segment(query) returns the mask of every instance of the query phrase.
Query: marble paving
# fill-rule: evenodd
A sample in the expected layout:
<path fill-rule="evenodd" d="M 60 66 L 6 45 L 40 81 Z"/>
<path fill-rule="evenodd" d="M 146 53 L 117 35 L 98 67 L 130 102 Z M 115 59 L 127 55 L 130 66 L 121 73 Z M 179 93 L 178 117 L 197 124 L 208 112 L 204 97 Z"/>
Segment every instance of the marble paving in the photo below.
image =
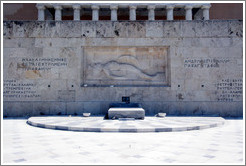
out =
<path fill-rule="evenodd" d="M 141 133 L 119 132 L 76 132 L 60 130 L 54 130 L 35 127 L 31 126 L 26 123 L 27 119 L 12 119 L 8 118 L 3 120 L 2 125 L 2 164 L 81 164 L 189 164 L 245 164 L 244 121 L 241 119 L 225 119 L 224 125 L 202 130 L 195 130 L 180 132 L 155 132 Z"/>
<path fill-rule="evenodd" d="M 109 119 L 105 120 L 104 117 L 91 117 L 69 116 L 45 116 L 41 117 L 32 117 L 27 120 L 27 123 L 33 126 L 51 129 L 66 130 L 74 131 L 101 132 L 173 132 L 180 131 L 197 130 L 210 128 L 219 126 L 224 124 L 224 119 L 220 117 L 166 117 L 162 118 L 153 116 L 154 117 L 147 117 L 143 120 L 137 120 L 129 118 L 122 118 L 114 120 Z"/>

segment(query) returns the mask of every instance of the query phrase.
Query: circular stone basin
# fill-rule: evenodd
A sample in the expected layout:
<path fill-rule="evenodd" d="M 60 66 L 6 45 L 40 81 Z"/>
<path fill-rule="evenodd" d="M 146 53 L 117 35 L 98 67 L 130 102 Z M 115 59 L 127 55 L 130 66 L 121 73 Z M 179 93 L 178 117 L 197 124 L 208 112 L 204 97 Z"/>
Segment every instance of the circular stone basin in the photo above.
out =
<path fill-rule="evenodd" d="M 27 123 L 33 126 L 50 129 L 87 132 L 170 132 L 181 131 L 198 130 L 210 128 L 220 126 L 224 124 L 225 120 L 220 117 L 167 117 L 163 118 L 153 117 L 147 117 L 143 120 L 133 120 L 135 119 L 127 120 L 122 119 L 116 120 L 106 120 L 102 117 L 88 117 L 72 116 L 68 117 L 62 116 L 50 116 L 48 117 L 30 117 L 27 121 Z"/>

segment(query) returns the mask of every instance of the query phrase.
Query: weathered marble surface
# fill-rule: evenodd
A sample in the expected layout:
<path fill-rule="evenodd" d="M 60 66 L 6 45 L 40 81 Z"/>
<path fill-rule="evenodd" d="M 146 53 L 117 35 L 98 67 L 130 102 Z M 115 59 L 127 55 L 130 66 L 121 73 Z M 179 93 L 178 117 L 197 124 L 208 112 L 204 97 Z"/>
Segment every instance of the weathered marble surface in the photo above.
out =
<path fill-rule="evenodd" d="M 112 46 L 95 46 L 93 47 L 84 47 L 83 53 L 84 53 L 83 69 L 84 73 L 83 79 L 85 84 L 94 84 L 98 86 L 103 85 L 123 86 L 147 85 L 151 86 L 152 85 L 168 85 L 167 78 L 167 65 L 169 62 L 167 61 L 168 51 L 168 47 L 154 47 L 156 46 L 148 47 L 136 47 L 126 46 L 122 47 Z"/>
<path fill-rule="evenodd" d="M 141 119 L 143 120 L 145 116 L 145 112 L 143 108 L 109 108 L 108 113 L 108 119 L 112 119 L 127 118 Z"/>
<path fill-rule="evenodd" d="M 120 101 L 122 96 L 130 96 L 132 102 L 140 102 L 148 115 L 153 115 L 159 112 L 165 112 L 169 115 L 204 115 L 243 116 L 243 96 L 242 92 L 243 82 L 243 22 L 236 20 L 221 20 L 195 21 L 184 21 L 72 21 L 13 21 L 3 22 L 3 74 L 4 116 L 27 116 L 45 114 L 80 114 L 91 111 L 92 115 L 106 114 L 109 103 Z M 101 68 L 116 75 L 139 69 L 129 75 L 110 78 L 106 75 L 100 74 Z M 142 73 L 154 73 L 156 72 L 163 73 L 155 78 L 146 78 Z M 137 55 L 137 48 L 147 48 L 141 54 Z M 152 48 L 162 48 L 161 53 Z M 124 52 L 131 52 L 126 56 L 121 57 Z M 107 65 L 113 60 L 119 62 Z M 119 68 L 119 63 L 127 66 Z M 144 79 L 151 79 L 150 84 Z M 100 64 L 98 68 L 94 68 L 96 64 Z M 143 59 L 142 54 L 147 54 Z M 120 48 L 126 48 L 120 52 Z M 159 84 L 154 84 L 155 80 Z"/>

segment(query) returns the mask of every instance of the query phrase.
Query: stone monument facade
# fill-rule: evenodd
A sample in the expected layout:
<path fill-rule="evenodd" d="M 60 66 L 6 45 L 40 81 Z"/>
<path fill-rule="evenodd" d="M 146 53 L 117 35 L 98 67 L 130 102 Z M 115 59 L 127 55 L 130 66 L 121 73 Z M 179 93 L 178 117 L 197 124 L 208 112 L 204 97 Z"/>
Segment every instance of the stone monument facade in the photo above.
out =
<path fill-rule="evenodd" d="M 84 6 L 73 4 L 74 14 L 74 20 L 68 21 L 61 21 L 61 4 L 55 4 L 55 20 L 44 20 L 45 16 L 43 11 L 46 6 L 38 5 L 40 21 L 4 21 L 3 30 L 3 110 L 4 116 L 67 115 L 80 115 L 85 112 L 89 112 L 93 115 L 105 115 L 111 102 L 120 102 L 122 96 L 130 96 L 132 102 L 140 103 L 145 110 L 145 115 L 153 115 L 159 112 L 164 112 L 168 115 L 194 115 L 221 116 L 243 116 L 243 22 L 239 20 L 209 20 L 208 7 L 202 7 L 204 20 L 192 20 L 190 10 L 193 6 L 185 6 L 187 20 L 180 21 L 172 20 L 172 6 L 163 4 L 167 11 L 167 21 L 154 20 L 154 7 L 149 5 L 149 20 L 137 22 L 135 10 L 138 6 L 129 6 L 130 20 L 126 21 L 117 21 L 117 7 L 111 5 L 111 21 L 98 21 L 98 10 L 101 6 L 96 4 L 90 5 L 93 10 L 93 20 L 83 21 L 79 20 L 79 9 Z"/>

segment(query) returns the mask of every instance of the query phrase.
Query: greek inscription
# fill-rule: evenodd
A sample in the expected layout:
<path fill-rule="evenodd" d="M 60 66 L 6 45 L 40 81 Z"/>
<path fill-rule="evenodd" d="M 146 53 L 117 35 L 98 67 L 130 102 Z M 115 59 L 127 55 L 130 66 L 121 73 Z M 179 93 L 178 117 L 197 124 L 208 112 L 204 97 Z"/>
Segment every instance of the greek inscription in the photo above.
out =
<path fill-rule="evenodd" d="M 3 87 L 3 96 L 5 99 L 8 98 L 12 99 L 15 98 L 36 98 L 40 97 L 40 93 L 39 95 L 36 90 L 35 91 L 36 85 L 34 83 L 22 82 L 15 80 L 4 80 Z"/>
<path fill-rule="evenodd" d="M 185 59 L 184 62 L 184 67 L 189 68 L 218 68 L 222 65 L 220 64 L 226 64 L 230 62 L 230 59 L 219 59 L 211 58 L 207 58 L 205 59 Z"/>
<path fill-rule="evenodd" d="M 67 62 L 67 58 L 23 58 L 22 57 L 21 62 L 17 63 L 17 69 L 22 69 L 26 71 L 31 70 L 37 70 L 44 71 L 51 70 L 51 68 L 58 67 L 66 67 L 68 65 Z"/>
<path fill-rule="evenodd" d="M 217 91 L 219 92 L 217 98 L 218 96 L 218 101 L 229 102 L 242 100 L 243 86 L 243 80 L 241 79 L 222 79 L 221 81 L 216 84 Z"/>

